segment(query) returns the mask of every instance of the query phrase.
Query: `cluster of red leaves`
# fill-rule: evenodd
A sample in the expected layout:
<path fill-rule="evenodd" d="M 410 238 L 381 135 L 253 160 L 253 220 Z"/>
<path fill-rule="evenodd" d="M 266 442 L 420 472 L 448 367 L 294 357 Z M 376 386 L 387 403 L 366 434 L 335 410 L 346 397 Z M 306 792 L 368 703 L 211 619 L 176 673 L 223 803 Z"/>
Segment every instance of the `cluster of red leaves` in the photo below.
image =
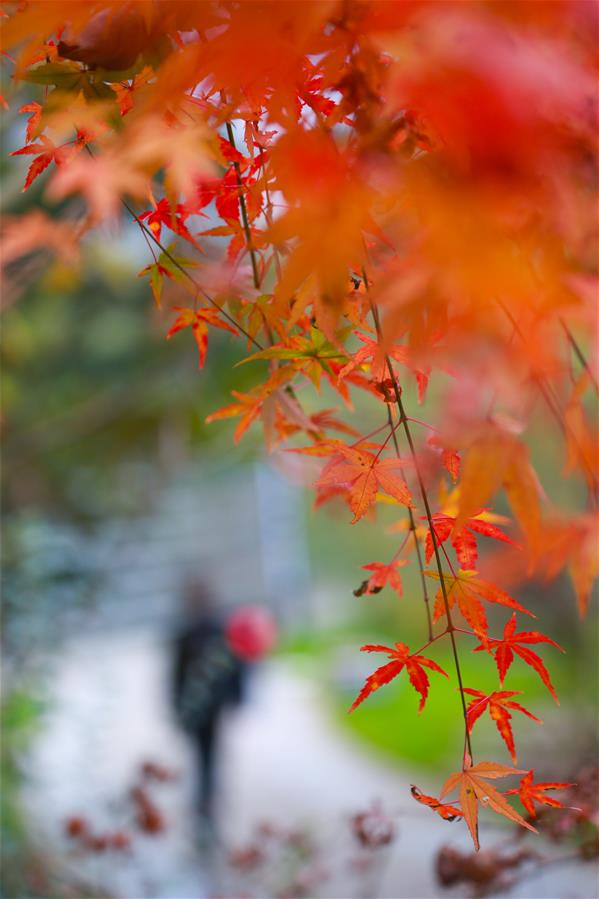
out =
<path fill-rule="evenodd" d="M 177 774 L 172 770 L 151 760 L 147 760 L 140 764 L 137 781 L 129 792 L 129 799 L 132 805 L 135 822 L 138 829 L 149 834 L 162 833 L 166 827 L 166 822 L 162 812 L 150 794 L 148 786 L 151 782 L 166 783 L 176 780 Z M 95 830 L 90 821 L 81 815 L 73 815 L 66 819 L 64 826 L 66 835 L 75 842 L 79 851 L 98 853 L 113 851 L 127 851 L 132 848 L 133 835 L 130 829 L 112 829 L 99 832 Z"/>
<path fill-rule="evenodd" d="M 131 843 L 130 835 L 122 830 L 114 830 L 99 832 L 94 832 L 86 818 L 79 816 L 72 816 L 65 821 L 65 832 L 70 839 L 77 842 L 78 848 L 85 851 L 97 853 L 109 851 L 126 851 L 130 849 Z"/>
<path fill-rule="evenodd" d="M 459 685 L 458 621 L 495 658 L 501 688 L 516 656 L 532 667 L 557 700 L 545 663 L 529 645 L 558 643 L 536 631 L 517 631 L 517 613 L 535 616 L 500 585 L 479 573 L 479 536 L 498 541 L 506 552 L 495 565 L 507 586 L 532 575 L 553 578 L 567 569 L 583 616 L 597 572 L 597 434 L 588 406 L 597 381 L 582 350 L 593 327 L 597 266 L 593 256 L 594 46 L 596 11 L 591 4 L 488 4 L 316 0 L 312 3 L 215 3 L 28 0 L 3 20 L 3 42 L 13 52 L 14 78 L 40 87 L 39 99 L 26 104 L 25 144 L 12 155 L 34 158 L 25 177 L 25 189 L 49 169 L 48 199 L 82 195 L 88 211 L 75 236 L 126 208 L 151 247 L 153 259 L 144 269 L 156 301 L 176 316 L 166 336 L 190 329 L 203 368 L 211 329 L 247 339 L 247 358 L 264 374 L 206 421 L 236 418 L 235 442 L 260 420 L 269 451 L 289 441 L 315 484 L 316 504 L 343 503 L 361 528 L 383 503 L 397 510 L 406 538 L 390 560 L 364 564 L 369 576 L 354 594 L 372 596 L 387 587 L 402 595 L 401 570 L 414 550 L 426 608 L 429 646 L 449 636 Z M 586 485 L 589 509 L 576 516 L 555 512 L 530 460 L 528 425 L 532 408 L 540 405 L 563 442 L 564 471 Z M 461 811 L 418 793 L 414 797 L 445 818 L 463 816 L 477 845 L 478 803 L 529 827 L 488 780 L 514 772 L 494 762 L 472 763 L 468 752 L 461 772 L 448 780 L 446 791 L 460 785 Z M 394 648 L 368 644 L 363 650 L 388 653 L 389 662 L 369 676 L 352 708 L 405 669 L 423 708 L 430 688 L 426 668 L 447 676 L 437 663 L 397 641 Z M 515 762 L 511 711 L 529 712 L 512 699 L 519 691 L 462 691 L 466 745 L 475 722 L 487 708 Z M 56 223 L 40 213 L 9 234 L 10 264 L 40 247 L 61 249 Z M 350 412 L 358 390 L 380 413 L 380 426 L 370 434 L 339 417 L 335 408 L 312 409 L 306 392 L 334 391 Z M 431 378 L 443 393 L 435 427 L 408 417 L 410 390 L 424 403 Z M 517 530 L 505 534 L 489 505 L 503 491 Z M 501 639 L 490 634 L 486 605 L 512 610 Z M 432 502 L 448 475 L 455 487 L 450 501 Z M 440 584 L 430 614 L 426 577 Z M 150 830 L 152 815 L 141 792 L 136 800 Z M 432 429 L 427 440 L 417 438 L 415 424 Z M 163 245 L 166 230 L 176 243 Z"/>

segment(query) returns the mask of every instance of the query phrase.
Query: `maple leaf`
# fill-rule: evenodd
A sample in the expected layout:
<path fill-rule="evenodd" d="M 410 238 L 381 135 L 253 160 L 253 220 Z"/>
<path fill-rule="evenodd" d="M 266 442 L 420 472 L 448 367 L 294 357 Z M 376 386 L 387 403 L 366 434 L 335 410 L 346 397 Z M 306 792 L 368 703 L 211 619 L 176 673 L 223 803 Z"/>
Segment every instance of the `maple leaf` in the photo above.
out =
<path fill-rule="evenodd" d="M 480 849 L 478 837 L 478 803 L 482 805 L 536 833 L 536 829 L 525 820 L 510 804 L 501 793 L 486 781 L 499 778 L 512 774 L 525 773 L 521 770 L 490 761 L 482 761 L 473 766 L 470 757 L 466 752 L 463 771 L 452 774 L 446 781 L 440 794 L 441 800 L 459 786 L 462 814 L 468 826 L 476 851 Z"/>
<path fill-rule="evenodd" d="M 518 795 L 523 806 L 533 819 L 537 814 L 535 804 L 536 803 L 556 808 L 564 808 L 563 804 L 558 800 L 552 797 L 544 795 L 547 791 L 571 788 L 574 784 L 570 783 L 548 782 L 533 783 L 534 770 L 530 770 L 523 776 L 517 789 L 511 789 L 507 791 L 506 795 Z"/>
<path fill-rule="evenodd" d="M 461 613 L 476 633 L 485 635 L 488 631 L 488 625 L 485 611 L 480 599 L 502 605 L 524 613 L 534 618 L 534 614 L 521 605 L 507 593 L 496 586 L 477 577 L 477 571 L 460 570 L 454 575 L 444 575 L 444 581 L 450 610 L 456 602 Z M 436 595 L 433 616 L 433 622 L 437 621 L 446 613 L 443 593 L 440 588 Z M 429 577 L 440 580 L 438 572 L 426 570 L 425 574 Z"/>
<path fill-rule="evenodd" d="M 399 569 L 407 564 L 409 560 L 403 560 L 397 559 L 388 564 L 374 562 L 361 566 L 363 569 L 374 572 L 358 589 L 353 591 L 355 596 L 368 595 L 372 595 L 381 591 L 387 584 L 399 594 L 400 598 L 403 594 L 403 587 Z"/>
<path fill-rule="evenodd" d="M 599 554 L 597 550 L 599 539 L 597 515 L 592 514 L 585 515 L 554 521 L 550 520 L 544 523 L 544 552 L 538 563 L 538 570 L 548 581 L 556 576 L 559 571 L 566 566 L 575 591 L 578 609 L 581 619 L 586 615 L 593 585 L 599 571 Z"/>
<path fill-rule="evenodd" d="M 123 196 L 130 196 L 140 200 L 149 194 L 150 186 L 148 176 L 134 167 L 132 161 L 107 153 L 101 156 L 92 158 L 79 156 L 67 165 L 63 165 L 55 175 L 49 192 L 51 196 L 59 200 L 74 193 L 84 195 L 91 216 L 96 221 L 115 216 L 120 210 L 120 206 Z"/>
<path fill-rule="evenodd" d="M 298 128 L 293 132 L 285 133 L 273 148 L 271 158 L 272 167 L 276 175 L 276 188 L 282 192 L 288 204 L 287 212 L 271 225 L 268 231 L 268 240 L 281 248 L 289 241 L 294 241 L 276 290 L 278 296 L 289 299 L 307 279 L 318 284 L 318 289 L 333 310 L 338 310 L 343 300 L 349 268 L 362 261 L 364 252 L 363 233 L 369 224 L 372 195 L 352 162 L 349 154 L 341 152 L 335 140 L 321 129 L 306 130 Z"/>
<path fill-rule="evenodd" d="M 500 486 L 504 487 L 510 506 L 524 534 L 533 559 L 539 553 L 540 545 L 541 516 L 539 501 L 540 490 L 538 480 L 529 460 L 527 448 L 512 435 L 494 426 L 485 434 L 474 442 L 466 454 L 462 474 L 460 496 L 460 509 L 454 525 L 457 532 L 483 506 Z"/>
<path fill-rule="evenodd" d="M 199 265 L 195 261 L 174 253 L 174 247 L 171 243 L 160 255 L 156 261 L 145 267 L 138 273 L 138 277 L 149 275 L 151 289 L 157 306 L 160 307 L 164 278 L 183 284 L 187 284 L 187 278 L 183 269 L 188 269 Z"/>
<path fill-rule="evenodd" d="M 277 334 L 283 341 L 285 334 L 281 312 L 273 302 L 273 297 L 269 294 L 262 294 L 243 305 L 240 312 L 241 316 L 247 320 L 247 332 L 254 339 L 260 330 L 264 329 L 267 334 Z M 248 347 L 252 345 L 248 337 Z"/>
<path fill-rule="evenodd" d="M 311 327 L 309 336 L 293 336 L 284 344 L 277 344 L 259 351 L 244 359 L 238 364 L 242 364 L 259 359 L 286 361 L 297 370 L 305 374 L 312 382 L 316 388 L 320 389 L 320 381 L 323 371 L 328 371 L 328 360 L 345 358 L 338 348 L 332 345 L 321 331 Z"/>
<path fill-rule="evenodd" d="M 237 330 L 219 317 L 219 309 L 206 309 L 196 310 L 177 306 L 173 308 L 181 312 L 165 337 L 169 339 L 180 330 L 191 327 L 198 348 L 199 360 L 198 364 L 200 369 L 204 367 L 208 343 L 208 324 L 238 336 Z"/>
<path fill-rule="evenodd" d="M 234 442 L 238 443 L 253 421 L 257 419 L 270 392 L 263 389 L 263 385 L 257 388 L 253 388 L 248 394 L 237 391 L 230 392 L 237 402 L 228 405 L 207 416 L 205 420 L 207 424 L 227 418 L 241 416 L 241 420 L 237 426 L 234 435 Z"/>
<path fill-rule="evenodd" d="M 54 161 L 58 166 L 64 162 L 69 150 L 68 145 L 57 146 L 46 135 L 41 135 L 39 143 L 30 143 L 23 147 L 12 152 L 10 156 L 25 155 L 35 155 L 35 158 L 29 167 L 22 191 L 27 190 L 38 176 Z"/>
<path fill-rule="evenodd" d="M 341 444 L 335 447 L 335 454 L 322 471 L 315 486 L 342 488 L 348 493 L 349 504 L 354 514 L 353 523 L 357 522 L 368 510 L 375 501 L 379 489 L 404 505 L 412 507 L 411 495 L 405 482 L 396 471 L 404 464 L 396 458 L 382 460 L 376 455 L 365 450 Z"/>
<path fill-rule="evenodd" d="M 411 794 L 414 799 L 420 803 L 430 808 L 446 821 L 452 821 L 457 819 L 463 817 L 461 810 L 456 807 L 449 804 L 443 804 L 440 800 L 435 797 L 429 796 L 423 793 L 416 785 L 411 785 Z"/>
<path fill-rule="evenodd" d="M 469 570 L 475 569 L 478 558 L 478 553 L 476 537 L 473 532 L 514 545 L 516 545 L 501 529 L 485 519 L 486 510 L 482 510 L 472 517 L 468 519 L 460 529 L 455 528 L 455 517 L 442 513 L 436 513 L 432 516 L 437 544 L 442 544 L 451 536 L 451 542 L 462 569 Z M 433 555 L 434 549 L 430 529 L 427 534 L 425 547 L 427 564 Z"/>
<path fill-rule="evenodd" d="M 359 438 L 359 432 L 351 426 L 337 418 L 334 414 L 337 410 L 336 408 L 326 408 L 309 416 L 314 425 L 315 429 L 319 431 L 334 430 L 348 435 L 355 438 Z"/>
<path fill-rule="evenodd" d="M 517 762 L 513 733 L 510 725 L 511 715 L 509 710 L 519 711 L 539 724 L 543 722 L 518 703 L 510 698 L 516 695 L 521 695 L 522 691 L 495 691 L 488 695 L 481 691 L 464 687 L 463 692 L 474 697 L 467 705 L 467 720 L 468 730 L 471 732 L 476 721 L 487 709 L 508 749 L 514 763 Z"/>
<path fill-rule="evenodd" d="M 433 433 L 426 440 L 427 445 L 440 452 L 442 465 L 450 475 L 453 483 L 456 484 L 460 473 L 461 461 L 459 453 L 453 448 L 444 445 L 443 441 L 439 439 L 437 435 Z"/>
<path fill-rule="evenodd" d="M 566 458 L 565 471 L 569 472 L 578 468 L 584 475 L 591 492 L 597 489 L 597 457 L 598 435 L 597 425 L 588 420 L 582 400 L 584 392 L 591 382 L 588 373 L 584 372 L 575 385 L 571 396 L 564 411 L 564 422 L 566 426 Z"/>
<path fill-rule="evenodd" d="M 229 167 L 222 178 L 205 178 L 197 183 L 197 190 L 194 207 L 199 210 L 210 204 L 214 200 L 218 215 L 226 221 L 238 222 L 240 209 L 239 198 L 240 189 L 235 168 Z"/>
<path fill-rule="evenodd" d="M 359 433 L 353 428 L 337 418 L 334 413 L 338 410 L 334 409 L 324 409 L 308 416 L 311 426 L 306 428 L 305 422 L 301 423 L 277 415 L 276 425 L 277 431 L 282 440 L 287 438 L 301 431 L 308 431 L 310 437 L 317 441 L 324 440 L 324 431 L 329 430 L 335 430 L 353 437 L 359 437 Z"/>
<path fill-rule="evenodd" d="M 19 110 L 20 114 L 27 112 L 31 113 L 27 121 L 26 132 L 26 142 L 30 143 L 34 138 L 38 136 L 39 128 L 42 116 L 43 107 L 37 101 L 33 101 L 22 106 Z"/>
<path fill-rule="evenodd" d="M 178 204 L 172 209 L 168 199 L 164 198 L 159 201 L 154 210 L 150 210 L 143 213 L 138 216 L 139 221 L 145 222 L 157 239 L 160 240 L 161 236 L 162 227 L 165 226 L 197 247 L 199 246 L 190 232 L 182 219 L 190 213 L 184 205 Z"/>
<path fill-rule="evenodd" d="M 408 672 L 409 679 L 416 691 L 420 694 L 419 713 L 423 710 L 428 695 L 429 681 L 425 668 L 430 669 L 448 677 L 447 673 L 434 661 L 418 654 L 410 655 L 408 645 L 396 641 L 393 648 L 381 645 L 374 645 L 368 644 L 361 647 L 361 651 L 368 652 L 385 652 L 392 661 L 380 667 L 366 679 L 365 683 L 349 710 L 351 712 L 375 691 L 395 678 L 405 667 Z"/>
<path fill-rule="evenodd" d="M 356 335 L 363 344 L 352 356 L 351 361 L 347 363 L 339 373 L 339 378 L 341 379 L 358 367 L 368 363 L 372 377 L 379 382 L 385 378 L 388 372 L 386 358 L 387 356 L 403 364 L 407 364 L 409 356 L 408 350 L 405 346 L 392 345 L 388 347 L 383 346 L 376 340 L 369 337 L 357 330 Z"/>
<path fill-rule="evenodd" d="M 596 516 L 590 514 L 581 525 L 579 540 L 574 548 L 569 564 L 569 574 L 574 586 L 579 613 L 582 619 L 586 616 L 592 588 L 599 571 L 599 554 L 597 550 L 597 523 Z"/>
<path fill-rule="evenodd" d="M 519 644 L 534 644 L 545 643 L 553 645 L 561 651 L 565 651 L 558 643 L 538 632 L 515 632 L 516 626 L 516 616 L 514 612 L 510 619 L 505 625 L 503 639 L 485 638 L 481 644 L 472 651 L 480 651 L 485 650 L 494 655 L 500 679 L 501 687 L 514 659 L 514 652 L 537 672 L 559 705 L 559 701 L 547 670 L 541 658 L 533 651 Z"/>
<path fill-rule="evenodd" d="M 365 344 L 353 354 L 351 361 L 344 366 L 339 373 L 339 379 L 343 379 L 356 368 L 368 364 L 371 376 L 375 381 L 382 382 L 387 378 L 388 372 L 387 357 L 407 366 L 413 369 L 417 379 L 419 403 L 424 400 L 428 383 L 428 371 L 414 368 L 411 362 L 409 349 L 405 346 L 394 344 L 387 346 L 356 330 L 355 335 Z M 394 393 L 391 393 L 390 401 L 395 402 Z"/>
<path fill-rule="evenodd" d="M 121 117 L 127 115 L 135 105 L 135 92 L 141 87 L 149 82 L 153 76 L 153 70 L 147 65 L 129 81 L 125 81 L 120 83 L 115 82 L 111 86 L 116 95 Z"/>
<path fill-rule="evenodd" d="M 281 410 L 301 428 L 308 431 L 314 428 L 312 423 L 302 410 L 298 403 L 281 388 L 289 380 L 291 373 L 284 369 L 279 369 L 271 374 L 267 382 L 258 385 L 247 393 L 231 391 L 237 401 L 214 412 L 205 419 L 206 423 L 233 417 L 242 416 L 234 433 L 234 442 L 238 443 L 251 424 L 261 416 L 263 422 L 267 447 L 270 451 L 275 442 L 275 423 L 277 412 Z"/>

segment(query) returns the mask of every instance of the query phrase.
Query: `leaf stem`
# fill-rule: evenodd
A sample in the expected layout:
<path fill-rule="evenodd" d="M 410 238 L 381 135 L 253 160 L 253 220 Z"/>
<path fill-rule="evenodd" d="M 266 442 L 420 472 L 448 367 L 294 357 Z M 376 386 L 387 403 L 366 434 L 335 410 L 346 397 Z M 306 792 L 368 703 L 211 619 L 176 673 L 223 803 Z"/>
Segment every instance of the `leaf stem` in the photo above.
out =
<path fill-rule="evenodd" d="M 249 252 L 251 260 L 254 287 L 258 290 L 260 287 L 260 279 L 256 255 L 252 240 L 247 211 L 247 207 L 243 190 L 243 181 L 241 177 L 241 170 L 238 162 L 234 160 L 233 165 L 236 175 L 237 182 L 239 190 L 239 198 L 241 215 L 243 227 L 246 239 L 247 248 Z M 226 128 L 228 139 L 234 149 L 236 149 L 235 138 L 231 123 L 227 121 Z"/>
<path fill-rule="evenodd" d="M 149 228 L 140 220 L 131 206 L 122 196 L 120 201 L 122 205 L 129 213 L 141 229 L 145 236 L 149 237 L 154 243 L 169 260 L 174 267 L 195 287 L 197 291 L 233 325 L 259 350 L 265 349 L 235 318 L 225 311 L 188 271 L 185 267 L 181 265 L 165 246 L 161 242 Z M 93 159 L 96 156 L 86 144 L 86 150 Z"/>
<path fill-rule="evenodd" d="M 421 496 L 429 525 L 437 569 L 439 574 L 442 596 L 445 609 L 454 662 L 461 700 L 465 731 L 465 744 L 472 759 L 473 755 L 467 721 L 467 712 L 463 689 L 463 682 L 456 640 L 446 584 L 430 506 L 427 493 L 402 399 L 399 385 L 388 354 L 384 355 L 392 382 L 400 417 L 414 466 Z M 370 302 L 379 344 L 383 345 L 383 337 L 378 309 L 371 299 Z M 365 285 L 368 289 L 368 283 L 365 271 L 363 270 Z"/>
<path fill-rule="evenodd" d="M 580 364 L 587 374 L 596 391 L 599 393 L 599 384 L 583 352 L 563 318 L 560 317 L 559 321 L 570 344 L 574 353 L 578 359 Z"/>
<path fill-rule="evenodd" d="M 430 609 L 430 602 L 425 574 L 421 548 L 417 535 L 417 524 L 412 509 L 407 507 L 410 529 L 413 535 L 417 558 L 427 622 L 429 640 L 433 639 L 432 619 Z M 401 418 L 396 424 L 393 420 L 390 404 L 386 403 L 386 407 L 389 427 L 397 457 L 401 462 L 402 457 L 397 437 L 396 430 L 402 423 Z M 381 343 L 381 334 L 377 322 L 379 317 L 374 315 L 375 306 L 370 299 L 370 303 L 377 330 L 377 335 Z M 388 355 L 386 356 L 386 361 L 389 372 L 396 388 L 395 378 Z M 369 293 L 369 281 L 364 267 L 362 272 L 365 288 Z M 397 397 L 397 388 L 395 391 Z"/>

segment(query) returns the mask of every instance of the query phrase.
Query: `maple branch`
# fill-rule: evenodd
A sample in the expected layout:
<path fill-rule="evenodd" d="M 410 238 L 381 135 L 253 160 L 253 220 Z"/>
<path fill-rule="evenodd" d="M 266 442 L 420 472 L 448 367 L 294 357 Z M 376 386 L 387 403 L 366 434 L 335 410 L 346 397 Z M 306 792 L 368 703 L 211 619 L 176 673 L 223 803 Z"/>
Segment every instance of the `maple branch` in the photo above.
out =
<path fill-rule="evenodd" d="M 197 291 L 251 342 L 260 350 L 265 349 L 238 321 L 221 307 L 213 298 L 177 260 L 148 227 L 138 217 L 131 206 L 125 199 L 121 197 L 120 201 L 122 205 L 129 213 L 140 228 L 145 238 L 149 237 L 154 243 L 169 260 L 176 269 L 193 284 Z M 93 159 L 95 155 L 87 144 L 84 148 Z"/>
<path fill-rule="evenodd" d="M 432 617 L 430 611 L 430 604 L 424 566 L 420 544 L 416 532 L 416 522 L 412 509 L 407 506 L 410 529 L 413 535 L 417 559 L 426 614 L 429 640 L 433 639 Z M 402 459 L 396 432 L 397 428 L 402 424 L 401 419 L 395 425 L 390 405 L 386 403 L 388 423 L 398 461 Z M 382 336 L 377 322 L 379 317 L 374 314 L 376 308 L 370 299 L 371 307 L 377 328 L 377 335 L 380 341 Z M 365 269 L 361 269 L 366 290 L 369 292 L 369 282 Z M 395 378 L 388 355 L 386 355 L 386 362 L 389 369 L 391 378 Z"/>
<path fill-rule="evenodd" d="M 436 564 L 439 575 L 443 601 L 448 625 L 447 632 L 449 633 L 461 700 L 465 731 L 465 741 L 470 757 L 473 757 L 471 742 L 468 728 L 466 703 L 463 692 L 463 682 L 456 640 L 454 633 L 455 628 L 453 623 L 446 584 L 430 506 L 426 489 L 411 432 L 401 396 L 401 391 L 389 356 L 386 352 L 385 358 L 390 378 L 392 382 L 400 417 L 400 422 L 403 426 L 415 470 L 421 496 L 429 525 Z M 370 299 L 370 303 L 378 339 L 382 348 L 384 344 L 380 319 L 376 305 Z M 366 272 L 362 270 L 366 288 L 368 291 L 368 283 Z M 427 597 L 427 610 L 430 615 Z"/>
<path fill-rule="evenodd" d="M 433 523 L 432 514 L 426 490 L 411 433 L 395 375 L 393 375 L 394 386 L 400 414 L 406 436 L 414 464 L 417 478 L 431 534 L 431 539 L 435 556 L 436 565 L 439 573 L 442 595 L 448 626 L 449 633 L 460 694 L 465 728 L 465 742 L 471 758 L 473 758 L 471 742 L 467 722 L 467 711 L 463 691 L 463 682 L 456 641 L 454 632 L 455 628 L 453 623 L 446 584 L 439 551 L 438 543 Z"/>
<path fill-rule="evenodd" d="M 238 162 L 233 160 L 233 166 L 236 174 L 236 178 L 239 189 L 239 195 L 240 209 L 244 233 L 245 233 L 247 248 L 250 255 L 252 268 L 254 287 L 260 289 L 260 280 L 256 254 L 253 245 L 247 212 L 247 208 L 243 191 L 243 181 L 241 177 L 241 170 Z M 236 146 L 233 129 L 230 122 L 226 121 L 227 136 L 232 146 L 236 151 Z"/>
<path fill-rule="evenodd" d="M 563 318 L 559 317 L 559 321 L 570 344 L 574 353 L 578 359 L 580 364 L 587 374 L 597 393 L 599 393 L 599 384 L 583 352 Z"/>
<path fill-rule="evenodd" d="M 121 197 L 121 202 L 125 209 L 129 212 L 133 219 L 138 225 L 144 234 L 148 236 L 153 241 L 176 269 L 181 272 L 203 297 L 215 308 L 252 343 L 260 350 L 265 349 L 235 318 L 225 311 L 188 271 L 185 267 L 180 264 L 177 260 L 145 224 L 139 220 L 131 206 Z"/>

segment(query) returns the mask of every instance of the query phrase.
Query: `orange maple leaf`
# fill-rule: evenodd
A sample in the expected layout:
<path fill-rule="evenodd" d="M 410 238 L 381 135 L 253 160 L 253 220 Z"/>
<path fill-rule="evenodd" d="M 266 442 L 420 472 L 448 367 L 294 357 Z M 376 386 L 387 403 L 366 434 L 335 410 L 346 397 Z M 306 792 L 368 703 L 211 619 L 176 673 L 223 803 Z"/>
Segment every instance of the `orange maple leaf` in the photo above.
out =
<path fill-rule="evenodd" d="M 221 419 L 242 416 L 234 433 L 234 442 L 238 443 L 252 423 L 260 417 L 263 423 L 267 448 L 271 450 L 277 440 L 277 416 L 281 415 L 287 420 L 295 424 L 301 429 L 313 434 L 315 430 L 314 424 L 308 416 L 304 413 L 296 399 L 282 388 L 294 373 L 286 368 L 275 370 L 266 382 L 253 388 L 247 393 L 231 391 L 237 401 L 214 412 L 205 419 L 207 424 Z"/>
<path fill-rule="evenodd" d="M 461 810 L 449 804 L 443 804 L 440 800 L 435 797 L 429 796 L 423 793 L 416 785 L 411 785 L 411 794 L 414 799 L 420 803 L 430 808 L 446 821 L 452 821 L 463 816 Z"/>
<path fill-rule="evenodd" d="M 515 632 L 516 624 L 516 614 L 514 613 L 505 625 L 503 639 L 486 638 L 473 651 L 480 651 L 485 650 L 494 655 L 500 679 L 500 683 L 502 687 L 506 675 L 514 659 L 514 652 L 537 672 L 559 705 L 559 701 L 547 670 L 541 658 L 533 651 L 518 644 L 532 644 L 545 643 L 553 645 L 563 652 L 565 651 L 558 643 L 538 632 Z"/>
<path fill-rule="evenodd" d="M 460 509 L 454 525 L 456 532 L 485 504 L 500 486 L 504 487 L 510 506 L 526 539 L 531 554 L 534 559 L 540 550 L 541 516 L 539 500 L 540 487 L 535 473 L 529 461 L 527 448 L 512 435 L 495 427 L 472 444 L 465 457 L 460 488 Z"/>
<path fill-rule="evenodd" d="M 188 229 L 183 219 L 190 214 L 189 210 L 182 204 L 177 204 L 172 208 L 167 198 L 162 198 L 158 203 L 153 210 L 146 211 L 137 217 L 139 221 L 145 222 L 157 239 L 160 240 L 161 236 L 162 227 L 165 226 L 194 245 L 199 248 L 198 243 Z"/>
<path fill-rule="evenodd" d="M 478 578 L 476 571 L 468 571 L 460 570 L 454 575 L 444 575 L 444 579 L 450 610 L 456 602 L 460 611 L 476 633 L 485 635 L 488 631 L 488 625 L 484 608 L 480 599 L 502 605 L 524 613 L 532 617 L 537 617 L 520 604 L 508 594 L 493 584 Z M 433 616 L 433 622 L 439 620 L 446 612 L 442 590 L 440 588 L 436 595 Z M 431 571 L 425 571 L 427 576 L 440 580 L 439 572 Z"/>
<path fill-rule="evenodd" d="M 482 761 L 473 766 L 470 757 L 466 752 L 463 770 L 449 776 L 440 794 L 441 799 L 459 786 L 460 790 L 460 803 L 463 816 L 468 826 L 476 850 L 480 849 L 478 837 L 478 803 L 534 832 L 538 831 L 513 809 L 502 793 L 495 789 L 487 780 L 500 778 L 512 774 L 525 773 L 521 770 L 490 761 Z"/>
<path fill-rule="evenodd" d="M 22 191 L 26 191 L 36 178 L 53 162 L 57 165 L 61 165 L 69 156 L 77 152 L 79 148 L 75 143 L 58 146 L 45 135 L 40 135 L 39 143 L 32 143 L 12 152 L 10 156 L 23 155 L 32 155 L 36 157 L 29 167 Z M 34 104 L 29 104 L 25 109 L 29 109 Z"/>
<path fill-rule="evenodd" d="M 230 325 L 222 320 L 217 309 L 205 309 L 195 310 L 178 306 L 174 308 L 181 313 L 165 336 L 169 339 L 176 333 L 184 328 L 191 327 L 198 348 L 199 360 L 199 368 L 203 368 L 205 361 L 208 343 L 208 324 L 238 336 L 238 332 Z"/>
<path fill-rule="evenodd" d="M 427 667 L 447 677 L 447 673 L 434 661 L 418 654 L 410 655 L 409 648 L 405 643 L 395 642 L 395 648 L 379 645 L 368 644 L 361 647 L 361 651 L 368 652 L 385 652 L 392 661 L 380 667 L 367 678 L 364 685 L 349 710 L 351 712 L 369 696 L 380 687 L 388 683 L 398 675 L 405 666 L 408 673 L 410 681 L 421 697 L 418 711 L 421 712 L 424 707 L 428 694 L 429 680 L 424 668 Z"/>
<path fill-rule="evenodd" d="M 514 763 L 517 762 L 513 733 L 510 725 L 511 715 L 509 710 L 519 711 L 539 724 L 544 723 L 518 703 L 510 698 L 516 695 L 521 695 L 522 691 L 495 691 L 489 694 L 470 688 L 464 688 L 463 692 L 474 697 L 467 705 L 467 725 L 470 733 L 473 728 L 474 724 L 487 708 L 498 730 L 508 749 Z"/>
<path fill-rule="evenodd" d="M 406 346 L 395 344 L 386 346 L 356 330 L 355 335 L 365 344 L 353 354 L 351 361 L 340 370 L 338 378 L 342 379 L 359 367 L 368 363 L 371 377 L 377 381 L 384 381 L 388 374 L 387 358 L 393 359 L 413 369 L 417 380 L 419 403 L 424 400 L 429 377 L 429 370 L 415 369 L 411 363 L 409 350 Z M 392 392 L 392 401 L 396 402 Z"/>
<path fill-rule="evenodd" d="M 358 589 L 353 591 L 355 596 L 368 595 L 372 595 L 381 591 L 387 584 L 398 593 L 399 597 L 403 595 L 403 587 L 399 569 L 407 564 L 410 560 L 405 560 L 397 559 L 387 564 L 376 562 L 370 563 L 362 566 L 362 568 L 373 573 Z"/>
<path fill-rule="evenodd" d="M 453 484 L 456 484 L 460 473 L 461 463 L 460 455 L 455 448 L 444 445 L 444 442 L 437 435 L 433 433 L 426 440 L 427 445 L 441 453 L 441 462 L 443 466 L 450 475 Z"/>
<path fill-rule="evenodd" d="M 324 468 L 315 485 L 319 488 L 332 487 L 348 494 L 349 505 L 354 514 L 352 523 L 356 523 L 368 510 L 375 500 L 379 489 L 404 505 L 412 507 L 411 495 L 403 478 L 399 476 L 397 471 L 403 464 L 399 459 L 391 458 L 381 460 L 379 456 L 362 449 L 338 443 L 334 456 Z"/>
<path fill-rule="evenodd" d="M 37 135 L 42 116 L 43 107 L 37 101 L 33 101 L 22 106 L 19 110 L 20 114 L 27 112 L 31 113 L 27 121 L 26 132 L 26 142 L 28 143 L 32 141 Z"/>

